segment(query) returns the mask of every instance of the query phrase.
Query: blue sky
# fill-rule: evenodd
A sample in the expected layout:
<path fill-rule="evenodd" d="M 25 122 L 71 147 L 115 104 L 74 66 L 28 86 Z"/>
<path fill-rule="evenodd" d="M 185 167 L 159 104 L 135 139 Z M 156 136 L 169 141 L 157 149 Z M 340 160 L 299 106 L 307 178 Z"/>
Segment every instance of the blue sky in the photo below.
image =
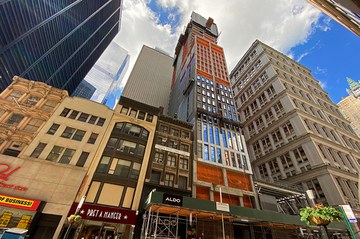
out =
<path fill-rule="evenodd" d="M 299 62 L 307 67 L 311 70 L 314 77 L 322 82 L 324 89 L 328 92 L 331 99 L 337 104 L 342 98 L 347 96 L 346 88 L 349 88 L 345 77 L 349 77 L 357 81 L 360 80 L 360 38 L 332 19 L 330 22 L 330 29 L 326 31 L 322 31 L 318 29 L 312 34 L 307 43 L 295 47 L 290 50 L 294 53 L 294 59 L 297 61 L 302 54 L 307 54 Z M 325 18 L 324 14 L 321 18 Z"/>
<path fill-rule="evenodd" d="M 209 0 L 126 0 L 124 4 L 121 30 L 116 39 L 120 46 L 128 50 L 130 55 L 130 66 L 125 78 L 126 80 L 140 51 L 144 44 L 153 47 L 158 47 L 172 55 L 179 37 L 189 20 L 192 10 L 207 18 L 212 16 L 221 33 L 217 43 L 224 48 L 229 73 L 242 56 L 256 39 L 263 42 L 298 61 L 310 69 L 314 77 L 320 81 L 325 90 L 329 92 L 330 98 L 336 103 L 347 96 L 346 90 L 347 86 L 346 76 L 356 80 L 360 80 L 360 38 L 322 13 L 304 0 L 229 0 L 223 1 L 219 4 L 209 4 Z"/>

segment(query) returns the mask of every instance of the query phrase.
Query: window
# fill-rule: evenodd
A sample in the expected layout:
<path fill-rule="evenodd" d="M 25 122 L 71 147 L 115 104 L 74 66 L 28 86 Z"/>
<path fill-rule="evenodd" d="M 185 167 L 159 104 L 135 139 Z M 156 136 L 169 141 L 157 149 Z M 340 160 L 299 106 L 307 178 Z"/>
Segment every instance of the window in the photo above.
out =
<path fill-rule="evenodd" d="M 123 177 L 128 177 L 130 170 L 131 162 L 126 160 L 123 160 L 119 159 L 116 166 L 114 173 L 116 175 Z"/>
<path fill-rule="evenodd" d="M 203 140 L 207 142 L 208 140 L 207 126 L 205 123 L 203 126 Z"/>
<path fill-rule="evenodd" d="M 164 184 L 165 186 L 169 186 L 173 187 L 174 185 L 174 175 L 172 174 L 165 174 L 165 179 Z"/>
<path fill-rule="evenodd" d="M 86 122 L 89 116 L 89 114 L 83 113 L 81 113 L 78 119 L 78 121 Z"/>
<path fill-rule="evenodd" d="M 88 122 L 88 123 L 92 124 L 96 124 L 95 123 L 98 117 L 94 116 L 91 116 Z"/>
<path fill-rule="evenodd" d="M 13 90 L 7 98 L 8 101 L 14 101 L 18 102 L 18 101 L 24 93 L 19 91 Z"/>
<path fill-rule="evenodd" d="M 167 127 L 169 126 L 164 125 L 160 125 L 159 131 L 161 132 L 168 133 L 169 128 Z"/>
<path fill-rule="evenodd" d="M 180 135 L 180 131 L 176 129 L 171 129 L 170 134 L 174 136 L 179 137 Z"/>
<path fill-rule="evenodd" d="M 156 171 L 152 171 L 151 174 L 150 178 L 150 182 L 153 183 L 159 184 L 160 182 L 161 176 L 161 172 Z"/>
<path fill-rule="evenodd" d="M 130 174 L 130 178 L 134 179 L 138 179 L 140 171 L 141 165 L 142 164 L 136 163 L 134 162 L 131 169 Z"/>
<path fill-rule="evenodd" d="M 94 144 L 95 143 L 98 136 L 98 134 L 94 133 L 92 133 L 89 138 L 87 142 L 87 143 L 92 144 Z"/>
<path fill-rule="evenodd" d="M 47 134 L 54 135 L 59 127 L 61 125 L 54 123 L 53 124 L 48 131 Z"/>
<path fill-rule="evenodd" d="M 190 133 L 186 131 L 181 131 L 181 137 L 185 139 L 190 139 Z"/>
<path fill-rule="evenodd" d="M 159 163 L 163 163 L 164 155 L 163 153 L 157 152 L 156 152 L 154 156 L 154 162 Z"/>
<path fill-rule="evenodd" d="M 61 136 L 61 137 L 66 138 L 71 138 L 73 134 L 75 131 L 75 129 L 70 127 L 66 127 L 64 131 Z"/>
<path fill-rule="evenodd" d="M 127 115 L 129 110 L 130 109 L 126 107 L 122 107 L 121 111 L 119 112 L 122 114 L 123 114 Z"/>
<path fill-rule="evenodd" d="M 106 149 L 114 150 L 116 147 L 118 140 L 117 138 L 110 138 L 106 146 Z"/>
<path fill-rule="evenodd" d="M 146 121 L 151 122 L 153 121 L 153 115 L 149 114 L 147 114 Z"/>
<path fill-rule="evenodd" d="M 23 120 L 24 116 L 20 114 L 15 113 L 14 112 L 8 120 L 7 119 L 7 124 L 15 125 L 16 126 Z"/>
<path fill-rule="evenodd" d="M 41 108 L 47 111 L 52 111 L 55 107 L 57 104 L 57 102 L 56 101 L 48 100 L 47 100 L 43 106 Z"/>
<path fill-rule="evenodd" d="M 129 116 L 134 117 L 135 119 L 137 112 L 137 110 L 131 109 Z"/>
<path fill-rule="evenodd" d="M 179 176 L 178 187 L 181 189 L 187 189 L 187 177 L 181 176 Z"/>
<path fill-rule="evenodd" d="M 176 156 L 174 155 L 168 155 L 167 160 L 167 166 L 176 167 Z"/>
<path fill-rule="evenodd" d="M 210 161 L 209 160 L 209 149 L 208 145 L 205 144 L 204 147 L 204 160 Z"/>
<path fill-rule="evenodd" d="M 140 111 L 139 110 L 138 119 L 143 120 L 145 119 L 145 112 Z"/>
<path fill-rule="evenodd" d="M 101 173 L 107 173 L 108 171 L 109 166 L 110 162 L 110 157 L 106 156 L 102 156 L 102 158 L 96 170 L 96 172 Z"/>
<path fill-rule="evenodd" d="M 87 152 L 83 151 L 80 156 L 76 164 L 76 166 L 81 167 L 83 167 L 84 166 L 89 155 L 89 152 Z"/>
<path fill-rule="evenodd" d="M 24 130 L 26 130 L 30 132 L 34 132 L 38 130 L 38 129 L 42 124 L 44 121 L 40 119 L 31 119 L 28 124 L 24 127 Z"/>
<path fill-rule="evenodd" d="M 168 148 L 169 147 L 176 149 L 178 148 L 178 141 L 173 140 L 169 140 Z"/>
<path fill-rule="evenodd" d="M 39 156 L 42 152 L 46 146 L 48 144 L 43 143 L 39 143 L 38 145 L 34 150 L 30 156 L 31 157 L 38 158 Z"/>
<path fill-rule="evenodd" d="M 103 126 L 105 121 L 105 119 L 103 118 L 99 118 L 98 122 L 97 123 L 98 126 Z"/>
<path fill-rule="evenodd" d="M 54 146 L 53 148 L 47 157 L 46 160 L 53 161 L 53 162 L 57 161 L 64 149 L 63 147 L 58 146 Z"/>
<path fill-rule="evenodd" d="M 182 169 L 188 170 L 188 159 L 183 157 L 184 156 L 180 156 L 179 163 L 179 167 Z"/>
<path fill-rule="evenodd" d="M 69 164 L 75 152 L 75 150 L 66 148 L 65 151 L 61 157 L 59 161 L 59 163 L 65 164 Z"/>
<path fill-rule="evenodd" d="M 189 152 L 189 145 L 185 144 L 180 144 L 180 150 L 184 151 Z"/>
<path fill-rule="evenodd" d="M 129 135 L 135 136 L 136 137 L 140 137 L 141 130 L 142 128 L 136 125 L 130 123 L 126 123 L 125 125 L 124 132 L 125 133 Z"/>
<path fill-rule="evenodd" d="M 26 99 L 25 104 L 32 106 L 36 105 L 37 103 L 40 99 L 41 98 L 34 95 L 31 95 Z"/>
<path fill-rule="evenodd" d="M 60 115 L 60 116 L 65 117 L 69 114 L 70 110 L 71 109 L 65 108 L 64 108 Z"/>
<path fill-rule="evenodd" d="M 69 118 L 71 119 L 75 119 L 79 113 L 79 111 L 73 110 L 70 115 Z"/>
<path fill-rule="evenodd" d="M 82 130 L 76 130 L 76 131 L 73 137 L 72 136 L 72 140 L 81 141 L 83 138 L 86 132 Z"/>
<path fill-rule="evenodd" d="M 215 153 L 215 148 L 211 146 L 210 148 L 210 152 L 211 160 L 212 162 L 216 162 Z"/>

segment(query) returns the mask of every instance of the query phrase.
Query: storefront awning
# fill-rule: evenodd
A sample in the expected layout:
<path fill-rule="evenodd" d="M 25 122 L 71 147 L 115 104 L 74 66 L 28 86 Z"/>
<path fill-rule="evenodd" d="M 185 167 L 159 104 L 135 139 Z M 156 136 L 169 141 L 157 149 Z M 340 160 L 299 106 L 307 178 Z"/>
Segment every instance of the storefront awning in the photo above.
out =
<path fill-rule="evenodd" d="M 151 206 L 151 211 L 158 211 L 161 213 L 173 215 L 177 214 L 180 216 L 189 216 L 191 212 L 193 217 L 216 220 L 217 219 L 221 219 L 222 214 L 224 218 L 230 218 L 236 221 L 246 222 L 263 225 L 264 224 L 289 225 L 300 227 L 308 227 L 304 222 L 300 221 L 300 217 L 297 215 L 288 215 L 264 210 L 260 210 L 238 206 L 229 205 L 228 208 L 220 206 L 216 202 L 188 197 L 175 195 L 171 195 L 166 193 L 154 191 L 150 193 L 145 203 L 145 209 L 149 210 Z M 342 222 L 335 223 L 328 224 L 328 229 L 341 230 L 346 230 L 346 225 Z"/>

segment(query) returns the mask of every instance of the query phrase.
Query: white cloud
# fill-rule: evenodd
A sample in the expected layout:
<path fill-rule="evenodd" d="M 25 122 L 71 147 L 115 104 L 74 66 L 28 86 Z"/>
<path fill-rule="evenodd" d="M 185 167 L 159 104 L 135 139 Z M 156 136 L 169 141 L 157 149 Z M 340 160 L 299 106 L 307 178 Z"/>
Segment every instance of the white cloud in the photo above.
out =
<path fill-rule="evenodd" d="M 327 86 L 327 81 L 319 81 L 319 84 L 324 90 Z"/>
<path fill-rule="evenodd" d="M 322 68 L 318 66 L 317 66 L 314 72 L 314 73 L 318 75 L 322 75 L 327 73 L 327 69 Z"/>
<path fill-rule="evenodd" d="M 204 16 L 205 18 L 212 17 L 217 25 L 221 34 L 219 38 L 219 45 L 224 48 L 229 69 L 230 72 L 233 67 L 255 40 L 258 39 L 280 51 L 293 55 L 287 52 L 294 46 L 305 43 L 318 24 L 319 17 L 322 13 L 303 0 L 228 0 L 215 3 L 204 0 L 157 0 L 156 4 L 166 10 L 179 14 L 179 23 L 177 29 L 171 29 L 170 24 L 161 24 L 157 14 L 151 11 L 147 6 L 145 0 L 128 0 L 123 3 L 122 24 L 121 30 L 116 38 L 116 42 L 121 46 L 128 50 L 131 56 L 130 66 L 128 71 L 130 72 L 143 44 L 153 47 L 157 46 L 173 55 L 175 48 L 179 36 L 190 19 L 191 12 L 194 11 Z M 175 17 L 169 16 L 170 21 Z M 327 30 L 325 27 L 320 29 Z"/>

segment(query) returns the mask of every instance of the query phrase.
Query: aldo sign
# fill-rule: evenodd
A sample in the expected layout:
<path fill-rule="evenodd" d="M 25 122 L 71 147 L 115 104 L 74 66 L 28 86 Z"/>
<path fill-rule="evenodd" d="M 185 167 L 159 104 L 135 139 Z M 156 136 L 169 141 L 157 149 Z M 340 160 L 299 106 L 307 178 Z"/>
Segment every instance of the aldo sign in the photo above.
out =
<path fill-rule="evenodd" d="M 182 206 L 183 204 L 183 197 L 181 196 L 165 193 L 163 195 L 163 204 L 165 204 L 177 206 Z"/>

